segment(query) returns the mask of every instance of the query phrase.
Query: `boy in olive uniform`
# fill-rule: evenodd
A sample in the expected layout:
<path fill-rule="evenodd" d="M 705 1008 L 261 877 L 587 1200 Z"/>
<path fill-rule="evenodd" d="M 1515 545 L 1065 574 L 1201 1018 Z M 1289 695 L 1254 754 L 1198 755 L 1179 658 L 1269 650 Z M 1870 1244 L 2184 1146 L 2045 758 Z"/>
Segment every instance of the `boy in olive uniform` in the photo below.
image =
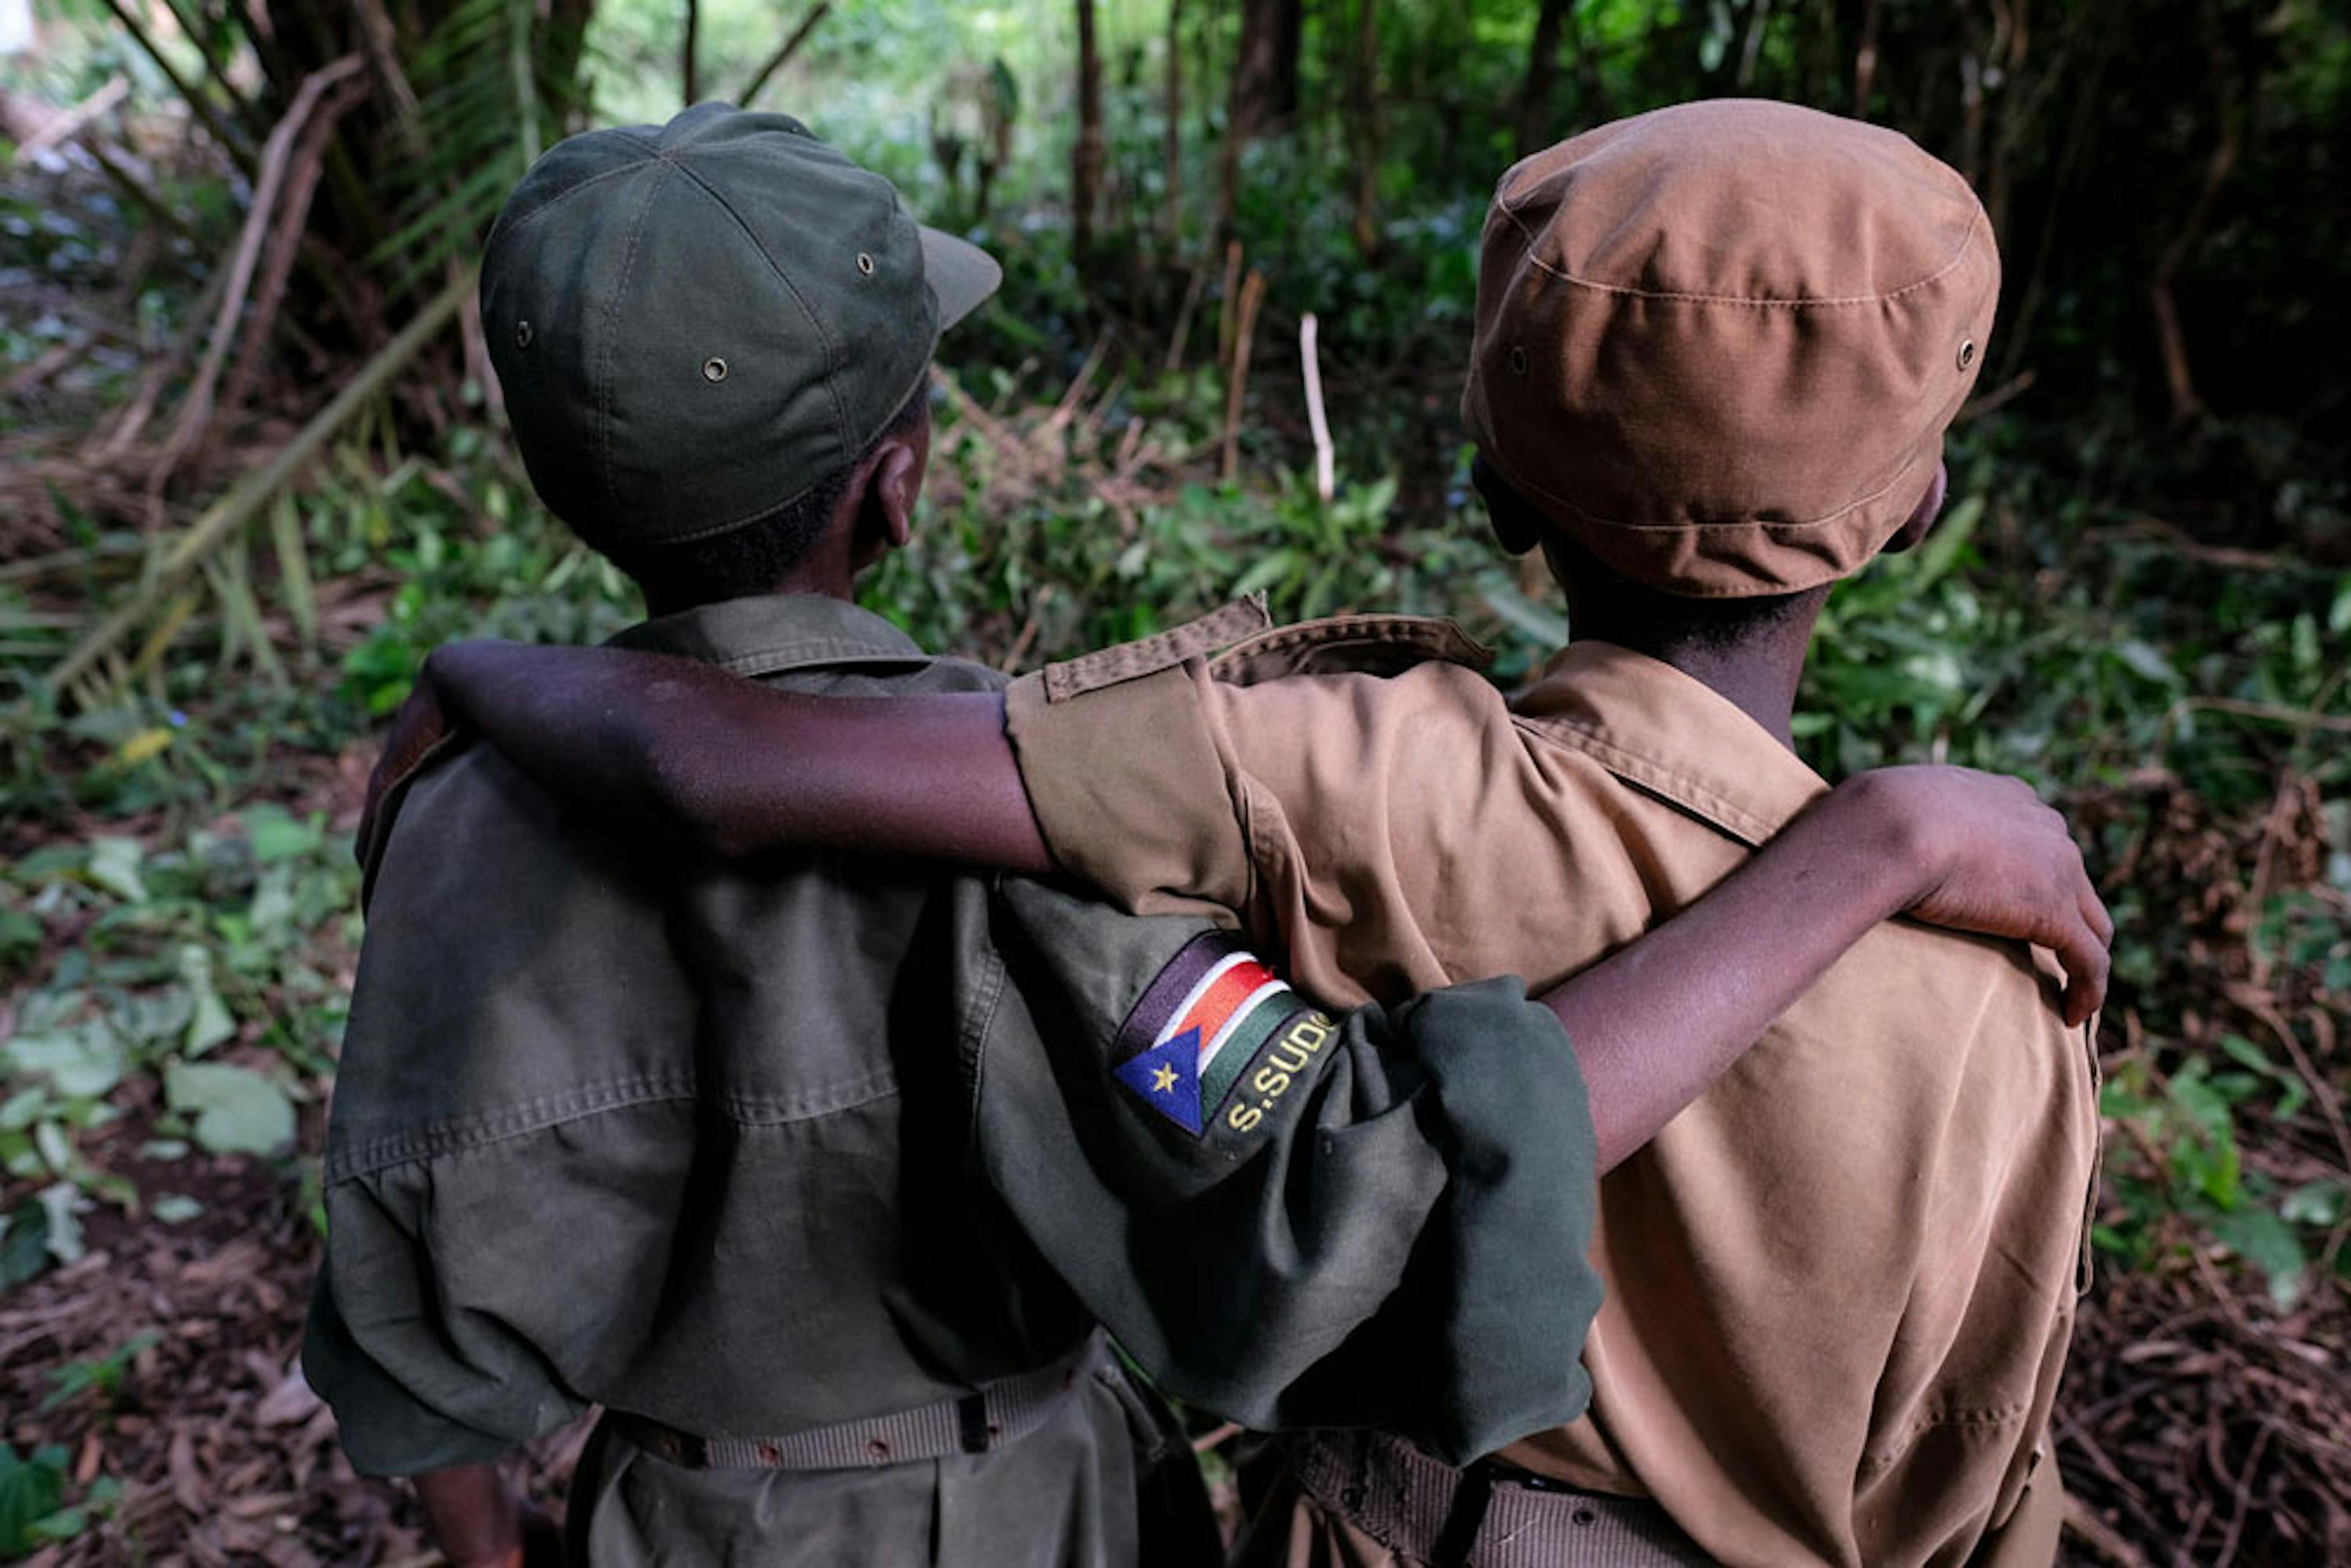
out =
<path fill-rule="evenodd" d="M 1036 884 L 990 885 L 923 863 L 801 854 L 744 869 L 640 849 L 559 805 L 487 747 L 399 757 L 362 831 L 370 918 L 326 1153 L 329 1236 L 304 1360 L 362 1472 L 414 1476 L 444 1552 L 461 1565 L 514 1563 L 559 1551 L 553 1526 L 517 1505 L 496 1468 L 515 1447 L 604 1406 L 574 1484 L 570 1560 L 597 1564 L 790 1563 L 1105 1568 L 1213 1561 L 1219 1544 L 1187 1443 L 1163 1404 L 1105 1350 L 1102 1323 L 1172 1389 L 1262 1427 L 1377 1419 L 1460 1455 L 1582 1408 L 1581 1370 L 1520 1355 L 1531 1342 L 1581 1338 L 1598 1293 L 1586 1262 L 1592 1142 L 1574 1059 L 1557 1019 L 1505 981 L 1332 1019 L 1201 919 L 1131 919 Z M 535 164 L 491 237 L 482 287 L 507 404 L 537 486 L 575 528 L 639 579 L 657 616 L 621 640 L 789 690 L 852 695 L 994 690 L 1000 676 L 922 651 L 847 599 L 853 573 L 905 537 L 927 455 L 926 372 L 938 329 L 994 288 L 991 261 L 908 220 L 891 188 L 785 120 L 705 106 L 669 124 L 573 138 Z M 1209 1074 L 1252 1077 L 1261 1114 L 1246 1129 L 1177 1125 L 1150 1106 Z M 1394 1345 L 1436 1343 L 1423 1376 L 1386 1379 Z"/>
<path fill-rule="evenodd" d="M 584 651 L 455 649 L 434 661 L 439 691 L 532 773 L 607 807 L 661 806 L 701 824 L 720 849 L 800 840 L 890 842 L 1024 866 L 1067 865 L 1137 907 L 1218 905 L 1287 940 L 1302 974 L 1335 995 L 1390 995 L 1499 968 L 1555 977 L 1634 942 L 1569 984 L 1611 1003 L 1569 1018 L 1608 1166 L 1646 1142 L 1689 1097 L 1657 1074 L 1698 1058 L 1716 1073 L 1882 916 L 1895 912 L 2058 947 L 2074 976 L 2067 1008 L 2085 1015 L 2101 994 L 2106 924 L 2059 823 L 2020 789 L 1949 769 L 1898 770 L 1827 791 L 1783 751 L 1758 750 L 1738 726 L 1769 723 L 1769 680 L 1743 668 L 1744 633 L 1630 648 L 1570 651 L 1517 715 L 1447 653 L 1458 635 L 1423 622 L 1369 617 L 1259 635 L 1208 666 L 1184 638 L 1054 667 L 1013 691 L 1012 732 L 1039 821 L 1019 801 L 993 695 L 809 705 L 732 686 L 705 669 Z M 1604 1389 L 1628 1364 L 1637 1421 L 1580 1449 L 1568 1425 L 1460 1478 L 1444 1463 L 1499 1447 L 1466 1434 L 1451 1452 L 1382 1413 L 1341 1418 L 1418 1445 L 1357 1431 L 1301 1439 L 1292 1450 L 1294 1535 L 1275 1520 L 1258 1549 L 1351 1558 L 1496 1562 L 1908 1560 L 1919 1528 L 1938 1531 L 1921 1561 L 2015 1518 L 2045 1396 L 2033 1380 L 1991 1438 L 1993 1487 L 1941 1485 L 1953 1457 L 1938 1398 L 1935 1350 L 1964 1337 L 1941 1320 L 1915 1351 L 1915 1402 L 1853 1422 L 1839 1402 L 1878 1340 L 1824 1309 L 1809 1345 L 1838 1361 L 1812 1431 L 1741 1412 L 1744 1395 L 1810 1375 L 1745 1294 L 1790 1306 L 1835 1233 L 1910 1232 L 1872 1286 L 1932 1262 L 1918 1239 L 1981 1210 L 1919 1205 L 1860 1160 L 1861 1187 L 1822 1214 L 1785 1215 L 1770 1182 L 1678 1122 L 1610 1188 L 1643 1204 L 1603 1233 L 1602 1264 L 1641 1305 L 1592 1358 Z M 1680 458 L 1653 476 L 1689 516 L 1720 519 L 1724 496 L 1766 496 L 1762 517 L 1682 525 L 1671 506 L 1614 567 L 1671 595 L 1671 564 L 1709 560 L 1729 573 L 1692 592 L 1801 591 L 1856 562 L 1920 514 L 1936 445 L 1966 382 L 1925 373 L 1912 336 L 1989 328 L 1986 274 L 1965 272 L 1972 228 L 1953 229 L 1947 263 L 1977 287 L 1955 307 L 1914 284 L 1819 292 L 1836 263 L 1792 240 L 1824 214 L 1876 225 L 1864 255 L 1897 268 L 1919 239 L 1885 184 L 1953 201 L 1921 155 L 1750 107 L 1652 118 L 1649 152 L 1577 207 L 1601 233 L 1632 236 L 1613 279 L 1578 277 L 1581 259 L 1522 243 L 1532 279 L 1495 271 L 1499 233 L 1542 234 L 1563 204 L 1513 202 L 1514 171 L 1489 229 L 1479 357 L 1571 412 L 1587 382 L 1641 410 L 1640 364 L 1689 368 L 1621 323 L 1675 319 L 1682 305 L 1786 310 L 1756 341 L 1682 318 L 1688 354 L 1745 351 L 1755 385 L 1800 393 L 1776 350 L 1845 401 L 1820 428 L 1872 415 L 1893 432 L 1892 471 L 1844 529 L 1779 522 L 1771 476 L 1833 480 L 1834 465 L 1799 437 L 1776 467 L 1769 424 L 1717 421 L 1701 377 L 1646 417 L 1687 427 Z M 1108 1057 L 1126 1096 L 1187 1135 L 1249 1136 L 1275 1102 L 1160 1031 L 1126 1031 Z M 1773 140 L 1790 172 L 1820 176 L 1825 206 L 1773 226 L 1723 148 Z M 1875 301 L 1883 340 L 1815 341 L 1802 308 Z M 2033 1039 L 2004 1059 L 2025 1084 L 2069 1086 L 2080 1049 Z M 1544 315 L 1544 277 L 1625 306 L 1616 329 Z M 1400 1339 L 1381 1376 L 1402 1385 L 1461 1364 L 1440 1343 Z M 2057 1310 L 2029 1290 L 1962 1325 L 1968 1335 L 2019 1338 L 2014 1309 Z M 1951 984 L 2011 988 L 2021 960 L 1986 946 Z M 1898 1100 L 1920 1051 L 1872 1066 L 1866 1043 L 1847 1067 Z M 1937 1103 L 1932 1087 L 1871 1146 L 1898 1161 Z M 1788 1072 L 1785 1049 L 1742 1067 L 1698 1109 Z M 1512 506 L 1496 483 L 1497 525 L 1531 542 L 1557 515 Z M 1690 225 L 1747 217 L 1754 249 L 1690 244 Z M 1506 1381 L 1573 1358 L 1568 1339 L 1512 1354 Z M 1839 1464 L 1880 1489 L 1871 1511 L 1817 1481 Z M 1555 149 L 1554 198 L 1611 139 Z M 1775 1105 L 1766 1093 L 1743 1113 L 1769 1173 Z M 1727 429 L 1752 438 L 1753 470 L 1705 455 Z M 1799 1146 L 1789 1167 L 1817 1188 L 1837 1158 Z M 1638 465 L 1590 440 L 1576 449 L 1621 481 Z M 2064 1140 L 2035 1170 L 2064 1186 L 2080 1161 Z M 1694 1165 L 1716 1203 L 1677 1199 L 1679 1165 Z M 1883 404 L 1857 408 L 1839 379 L 1855 367 Z M 1972 1103 L 1963 1124 L 2032 1145 Z M 1454 1273 L 1463 1300 L 1491 1300 L 1473 1274 Z M 1802 641 L 1778 668 L 1791 696 Z M 2063 1330 L 2037 1354 L 2053 1379 Z M 1546 945 L 1571 932 L 1565 965 Z"/>

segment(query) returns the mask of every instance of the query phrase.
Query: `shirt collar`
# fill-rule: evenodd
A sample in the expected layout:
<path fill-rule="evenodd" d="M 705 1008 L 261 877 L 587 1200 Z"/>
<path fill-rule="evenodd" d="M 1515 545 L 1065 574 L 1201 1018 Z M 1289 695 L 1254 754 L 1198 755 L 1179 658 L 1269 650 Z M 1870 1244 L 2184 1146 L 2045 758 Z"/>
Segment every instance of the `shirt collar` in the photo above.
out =
<path fill-rule="evenodd" d="M 1694 677 L 1656 659 L 1605 643 L 1580 640 L 1554 657 L 1514 707 L 1519 717 L 1545 737 L 1585 752 L 1617 776 L 1700 817 L 1751 846 L 1761 846 L 1829 788 L 1825 781 L 1734 704 Z"/>
<path fill-rule="evenodd" d="M 904 631 L 882 617 L 845 601 L 820 595 L 783 594 L 730 600 L 703 605 L 632 626 L 613 638 L 611 645 L 691 657 L 751 677 L 809 665 L 853 665 L 920 666 L 931 659 Z"/>

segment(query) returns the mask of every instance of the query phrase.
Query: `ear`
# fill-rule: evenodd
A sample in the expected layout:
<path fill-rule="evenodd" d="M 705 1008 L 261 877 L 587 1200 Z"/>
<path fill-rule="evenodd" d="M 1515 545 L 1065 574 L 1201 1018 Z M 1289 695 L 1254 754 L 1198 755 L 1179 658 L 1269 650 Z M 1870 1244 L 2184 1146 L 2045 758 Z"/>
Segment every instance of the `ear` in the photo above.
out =
<path fill-rule="evenodd" d="M 1541 544 L 1544 534 L 1541 520 L 1481 455 L 1473 459 L 1471 481 L 1485 503 L 1490 528 L 1502 548 L 1510 555 L 1524 555 Z"/>
<path fill-rule="evenodd" d="M 895 439 L 885 442 L 867 481 L 864 505 L 870 534 L 892 549 L 904 548 L 911 537 L 914 516 L 923 480 L 923 464 L 909 444 Z"/>
<path fill-rule="evenodd" d="M 1914 549 L 1927 538 L 1940 517 L 1948 493 L 1949 480 L 1947 465 L 1939 461 L 1928 492 L 1891 538 L 1882 548 L 1882 553 L 1899 554 Z"/>

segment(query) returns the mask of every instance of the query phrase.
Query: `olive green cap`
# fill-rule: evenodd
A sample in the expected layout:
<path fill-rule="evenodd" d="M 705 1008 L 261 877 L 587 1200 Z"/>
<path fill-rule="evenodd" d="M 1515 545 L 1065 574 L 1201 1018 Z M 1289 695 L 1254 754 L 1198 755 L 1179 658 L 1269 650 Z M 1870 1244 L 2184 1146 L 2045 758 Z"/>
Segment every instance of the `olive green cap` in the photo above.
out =
<path fill-rule="evenodd" d="M 601 548 L 683 542 L 718 534 L 767 515 L 855 461 L 922 382 L 941 330 L 987 299 L 1001 279 L 997 263 L 973 246 L 914 223 L 891 183 L 826 145 L 792 118 L 708 102 L 663 125 L 604 129 L 568 138 L 537 160 L 507 202 L 488 238 L 481 277 L 482 321 L 517 441 L 539 497 L 585 539 Z"/>

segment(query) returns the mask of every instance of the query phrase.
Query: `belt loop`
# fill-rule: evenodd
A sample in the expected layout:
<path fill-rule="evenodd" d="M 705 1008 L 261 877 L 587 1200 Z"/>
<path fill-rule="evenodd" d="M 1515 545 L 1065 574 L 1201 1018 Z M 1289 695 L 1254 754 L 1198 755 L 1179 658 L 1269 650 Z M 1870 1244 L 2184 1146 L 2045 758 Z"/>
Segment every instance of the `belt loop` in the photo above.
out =
<path fill-rule="evenodd" d="M 983 1454 L 988 1451 L 990 1445 L 986 1397 L 980 1392 L 959 1397 L 956 1403 L 960 1448 L 965 1454 Z"/>
<path fill-rule="evenodd" d="M 1481 1458 L 1462 1470 L 1431 1552 L 1431 1568 L 1467 1568 L 1489 1506 L 1493 1483 L 1493 1472 L 1490 1461 Z"/>

